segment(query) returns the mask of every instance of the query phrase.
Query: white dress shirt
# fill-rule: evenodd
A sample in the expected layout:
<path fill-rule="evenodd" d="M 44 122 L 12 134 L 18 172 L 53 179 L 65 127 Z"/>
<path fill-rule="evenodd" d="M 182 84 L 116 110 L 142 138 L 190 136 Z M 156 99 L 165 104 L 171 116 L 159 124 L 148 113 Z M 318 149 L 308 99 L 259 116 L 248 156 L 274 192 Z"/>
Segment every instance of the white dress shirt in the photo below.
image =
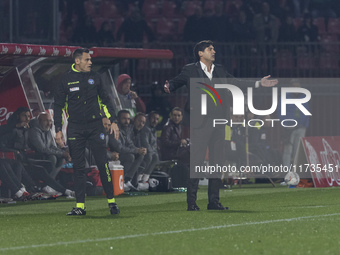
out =
<path fill-rule="evenodd" d="M 204 63 L 200 61 L 200 64 L 202 69 L 209 79 L 212 80 L 213 76 L 212 74 L 214 69 L 214 64 L 212 64 L 211 69 L 211 71 L 209 72 L 207 67 Z M 255 88 L 259 88 L 261 84 L 261 81 L 256 81 L 255 84 Z"/>
<path fill-rule="evenodd" d="M 209 72 L 207 67 L 204 63 L 200 61 L 201 67 L 204 72 L 211 81 L 213 77 L 212 78 L 212 74 L 214 69 L 214 64 L 212 64 L 210 72 Z"/>

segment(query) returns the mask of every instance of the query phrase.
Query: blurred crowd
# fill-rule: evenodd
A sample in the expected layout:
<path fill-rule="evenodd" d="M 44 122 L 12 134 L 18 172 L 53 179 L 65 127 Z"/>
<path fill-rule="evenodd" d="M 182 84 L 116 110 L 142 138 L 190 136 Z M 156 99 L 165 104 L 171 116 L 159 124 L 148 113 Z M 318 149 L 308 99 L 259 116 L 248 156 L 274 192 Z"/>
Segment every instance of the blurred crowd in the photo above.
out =
<path fill-rule="evenodd" d="M 321 39 L 318 36 L 318 29 L 322 32 L 332 32 L 332 25 L 327 25 L 340 15 L 340 6 L 339 1 L 333 0 L 322 1 L 318 0 L 219 0 L 193 0 L 179 1 L 173 0 L 113 1 L 86 0 L 70 1 L 60 1 L 60 44 L 77 44 L 103 46 L 112 46 L 125 44 L 125 46 L 138 47 L 148 42 L 195 42 L 209 38 L 216 42 L 249 42 L 253 41 L 262 42 L 293 42 L 297 41 L 316 42 Z M 314 18 L 318 22 L 313 22 Z"/>

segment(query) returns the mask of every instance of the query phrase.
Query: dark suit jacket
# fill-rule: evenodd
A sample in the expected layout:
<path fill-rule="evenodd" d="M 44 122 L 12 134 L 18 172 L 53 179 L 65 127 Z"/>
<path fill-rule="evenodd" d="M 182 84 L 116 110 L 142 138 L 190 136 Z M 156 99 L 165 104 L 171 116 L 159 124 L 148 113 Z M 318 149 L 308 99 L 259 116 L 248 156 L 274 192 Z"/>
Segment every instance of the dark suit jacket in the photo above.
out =
<path fill-rule="evenodd" d="M 201 67 L 200 62 L 196 62 L 187 65 L 183 67 L 181 73 L 177 76 L 169 81 L 170 87 L 170 93 L 185 85 L 187 88 L 189 96 L 185 108 L 185 112 L 188 114 L 195 114 L 195 123 L 200 123 L 196 119 L 200 118 L 201 122 L 205 119 L 200 116 L 200 110 L 194 108 L 201 108 L 201 103 L 200 98 L 195 99 L 191 106 L 190 103 L 190 90 L 198 86 L 203 87 L 205 86 L 194 83 L 190 86 L 190 78 L 201 78 L 203 82 L 213 87 L 214 86 L 213 82 L 214 81 L 221 79 L 221 83 L 225 83 L 225 79 L 227 79 L 228 84 L 232 84 L 237 86 L 242 89 L 244 89 L 247 87 L 251 87 L 255 85 L 255 81 L 250 81 L 240 80 L 236 78 L 226 71 L 224 69 L 222 65 L 215 64 L 213 72 L 213 81 L 209 79 L 204 72 Z M 225 116 L 225 119 L 230 119 L 230 91 L 226 89 L 218 91 L 219 96 L 220 95 L 223 106 L 214 107 L 212 100 L 207 99 L 208 109 L 207 117 L 212 116 L 212 115 L 216 116 L 217 111 L 220 111 L 220 116 Z"/>

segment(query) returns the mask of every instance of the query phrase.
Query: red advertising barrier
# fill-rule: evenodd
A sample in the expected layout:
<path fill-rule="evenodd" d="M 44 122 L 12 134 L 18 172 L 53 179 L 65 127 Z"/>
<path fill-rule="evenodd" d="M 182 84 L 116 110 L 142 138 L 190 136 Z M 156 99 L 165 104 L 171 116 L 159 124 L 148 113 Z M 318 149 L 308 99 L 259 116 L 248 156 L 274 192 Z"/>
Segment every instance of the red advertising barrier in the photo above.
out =
<path fill-rule="evenodd" d="M 9 117 L 18 107 L 25 107 L 30 108 L 24 91 L 16 68 L 13 68 L 2 80 L 0 88 L 0 125 L 6 124 Z"/>
<path fill-rule="evenodd" d="M 306 159 L 308 163 L 304 165 L 303 169 L 309 168 L 315 187 L 325 187 L 340 186 L 340 157 L 339 153 L 340 149 L 340 137 L 336 136 L 332 136 L 328 137 L 310 137 L 302 138 L 302 143 L 305 153 Z"/>
<path fill-rule="evenodd" d="M 0 45 L 0 54 L 13 55 L 35 56 L 40 56 L 42 57 L 46 56 L 65 57 L 71 57 L 73 51 L 80 47 L 72 46 L 55 46 L 41 45 L 21 44 L 17 44 L 3 43 L 1 44 Z"/>
<path fill-rule="evenodd" d="M 71 57 L 74 50 L 80 47 L 76 46 L 65 46 L 43 45 L 22 44 L 0 43 L 0 55 L 11 55 L 51 57 Z M 172 51 L 168 50 L 160 49 L 138 49 L 128 48 L 130 49 L 122 48 L 110 48 L 94 47 L 90 49 L 92 57 L 113 58 L 135 58 L 158 59 L 172 59 L 173 55 Z"/>

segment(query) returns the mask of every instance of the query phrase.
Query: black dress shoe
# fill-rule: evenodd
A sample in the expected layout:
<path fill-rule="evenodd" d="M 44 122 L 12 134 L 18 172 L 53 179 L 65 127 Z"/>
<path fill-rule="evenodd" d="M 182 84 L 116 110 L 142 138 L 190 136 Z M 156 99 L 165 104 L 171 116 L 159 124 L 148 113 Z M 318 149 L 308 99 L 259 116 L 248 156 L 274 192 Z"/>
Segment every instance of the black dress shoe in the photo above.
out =
<path fill-rule="evenodd" d="M 207 207 L 208 210 L 227 210 L 230 208 L 222 206 L 222 204 L 220 203 L 209 203 Z"/>
<path fill-rule="evenodd" d="M 192 205 L 188 205 L 187 211 L 200 211 L 200 208 L 195 204 L 190 204 Z"/>

